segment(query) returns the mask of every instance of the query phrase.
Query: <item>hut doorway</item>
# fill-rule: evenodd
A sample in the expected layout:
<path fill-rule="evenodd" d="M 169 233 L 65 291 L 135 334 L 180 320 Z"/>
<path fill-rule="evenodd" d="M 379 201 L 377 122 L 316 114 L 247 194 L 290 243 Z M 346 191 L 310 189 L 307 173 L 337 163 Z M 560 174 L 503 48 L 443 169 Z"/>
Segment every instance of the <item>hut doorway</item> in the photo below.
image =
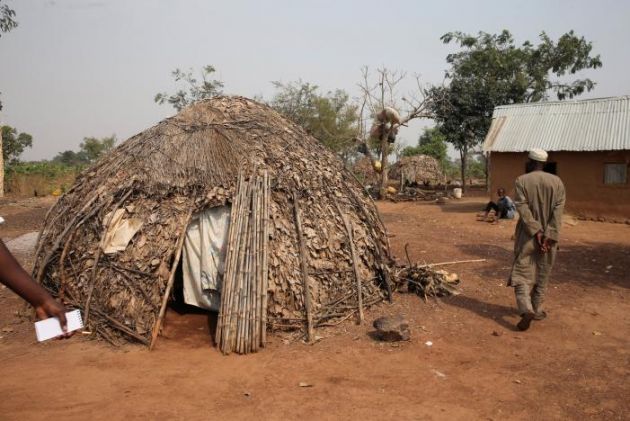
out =
<path fill-rule="evenodd" d="M 224 266 L 231 208 L 230 205 L 206 209 L 194 215 L 186 231 L 181 258 L 176 271 L 173 295 L 174 300 L 170 302 L 162 334 L 166 337 L 189 346 L 216 346 L 214 339 L 220 305 Z"/>
<path fill-rule="evenodd" d="M 181 264 L 182 272 L 183 299 L 186 304 L 215 312 L 219 311 L 221 303 L 221 293 L 224 273 L 227 241 L 230 219 L 231 207 L 229 205 L 209 208 L 196 214 L 187 228 L 182 254 Z"/>

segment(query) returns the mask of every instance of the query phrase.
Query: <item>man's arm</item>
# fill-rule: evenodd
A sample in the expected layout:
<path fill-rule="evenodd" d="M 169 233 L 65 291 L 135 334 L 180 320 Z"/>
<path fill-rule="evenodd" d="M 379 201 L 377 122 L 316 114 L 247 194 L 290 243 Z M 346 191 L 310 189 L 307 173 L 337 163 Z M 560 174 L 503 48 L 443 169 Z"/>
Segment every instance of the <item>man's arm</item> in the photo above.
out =
<path fill-rule="evenodd" d="M 542 225 L 534 218 L 530 209 L 524 187 L 519 179 L 517 179 L 515 185 L 515 200 L 514 202 L 521 219 L 525 226 L 528 234 L 533 237 L 542 230 Z"/>
<path fill-rule="evenodd" d="M 4 284 L 29 303 L 35 308 L 38 318 L 42 319 L 50 317 L 56 317 L 59 319 L 63 329 L 66 330 L 67 325 L 64 306 L 53 298 L 42 286 L 36 283 L 20 265 L 6 247 L 4 243 L 0 239 L 0 282 Z"/>
<path fill-rule="evenodd" d="M 562 223 L 562 216 L 566 200 L 566 195 L 564 185 L 560 182 L 558 189 L 557 194 L 554 198 L 553 208 L 550 219 L 545 230 L 544 237 L 554 242 L 558 242 L 559 238 L 559 233 Z"/>

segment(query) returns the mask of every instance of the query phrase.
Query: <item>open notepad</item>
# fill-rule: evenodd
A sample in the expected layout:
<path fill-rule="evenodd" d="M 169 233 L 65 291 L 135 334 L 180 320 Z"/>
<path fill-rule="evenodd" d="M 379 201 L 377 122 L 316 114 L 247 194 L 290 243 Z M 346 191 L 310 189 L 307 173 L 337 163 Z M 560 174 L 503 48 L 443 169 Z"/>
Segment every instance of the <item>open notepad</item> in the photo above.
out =
<path fill-rule="evenodd" d="M 41 342 L 61 335 L 64 333 L 62 329 L 58 318 L 53 317 L 41 321 L 35 322 L 35 328 L 38 341 Z M 70 332 L 83 328 L 83 322 L 81 316 L 80 310 L 77 309 L 66 313 L 67 325 L 67 331 Z"/>

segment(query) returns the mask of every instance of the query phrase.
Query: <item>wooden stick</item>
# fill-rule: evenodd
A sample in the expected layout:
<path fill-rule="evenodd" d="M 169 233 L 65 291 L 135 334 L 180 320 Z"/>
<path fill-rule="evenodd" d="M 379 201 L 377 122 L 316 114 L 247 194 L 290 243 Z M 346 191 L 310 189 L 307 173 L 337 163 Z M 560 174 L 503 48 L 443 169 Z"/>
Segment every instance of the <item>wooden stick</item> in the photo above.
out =
<path fill-rule="evenodd" d="M 67 256 L 68 251 L 74 237 L 76 230 L 70 234 L 70 235 L 64 246 L 60 259 L 59 264 L 60 281 L 60 285 L 58 293 L 59 298 L 63 301 L 65 294 L 65 289 L 67 282 L 67 278 L 65 268 L 65 260 Z"/>
<path fill-rule="evenodd" d="M 269 177 L 267 171 L 265 171 L 263 176 L 264 180 L 264 187 L 263 222 L 263 270 L 262 287 L 261 291 L 262 295 L 261 332 L 261 346 L 264 347 L 266 343 L 267 319 L 267 306 L 269 282 L 268 275 L 268 252 L 269 230 L 269 220 L 270 194 Z"/>
<path fill-rule="evenodd" d="M 466 260 L 452 261 L 436 263 L 421 265 L 420 268 L 425 267 L 430 267 L 441 266 L 458 264 L 467 263 L 472 263 L 485 262 L 488 260 L 486 259 L 473 259 L 471 260 Z"/>
<path fill-rule="evenodd" d="M 348 235 L 350 246 L 353 266 L 357 288 L 358 301 L 358 305 L 359 323 L 360 324 L 364 321 L 363 306 L 362 288 L 361 281 L 361 276 L 358 268 L 357 261 L 357 256 L 352 234 L 353 230 L 352 224 L 344 216 L 344 221 Z"/>
<path fill-rule="evenodd" d="M 231 341 L 235 333 L 232 327 L 232 320 L 235 315 L 235 292 L 238 267 L 238 257 L 240 248 L 242 217 L 242 210 L 245 190 L 243 186 L 243 174 L 239 172 L 239 177 L 236 192 L 236 200 L 233 206 L 231 219 L 232 235 L 230 246 L 230 255 L 229 266 L 226 272 L 228 281 L 226 297 L 222 299 L 224 303 L 224 309 L 225 315 L 223 327 L 224 328 L 221 345 L 222 352 L 227 353 L 231 352 Z"/>
<path fill-rule="evenodd" d="M 332 200 L 344 225 L 348 239 L 348 243 L 350 248 L 353 268 L 357 290 L 357 303 L 359 319 L 359 325 L 364 321 L 361 276 L 359 271 L 357 262 L 358 260 L 353 239 L 353 227 L 351 223 L 342 211 L 337 202 L 338 201 Z"/>
<path fill-rule="evenodd" d="M 225 302 L 225 309 L 226 315 L 224 323 L 224 334 L 221 349 L 224 354 L 228 354 L 234 350 L 236 330 L 238 297 L 237 292 L 237 279 L 239 267 L 239 258 L 242 239 L 243 211 L 246 189 L 244 183 L 244 176 L 240 172 L 236 193 L 237 201 L 233 206 L 232 219 L 231 223 L 234 227 L 231 247 L 231 256 L 229 270 L 229 285 Z"/>
<path fill-rule="evenodd" d="M 303 285 L 306 317 L 307 339 L 308 342 L 312 342 L 314 337 L 313 326 L 313 319 L 311 297 L 309 285 L 306 250 L 300 216 L 299 206 L 297 194 L 295 190 L 293 191 L 294 217 L 298 240 Z"/>
<path fill-rule="evenodd" d="M 232 286 L 233 265 L 235 249 L 235 241 L 238 223 L 238 209 L 240 205 L 240 189 L 242 174 L 239 173 L 230 215 L 230 223 L 228 235 L 225 268 L 223 279 L 221 302 L 220 310 L 215 335 L 215 341 L 219 349 L 223 349 L 223 345 L 228 335 L 226 328 L 227 322 L 230 316 L 230 310 Z"/>
<path fill-rule="evenodd" d="M 241 233 L 242 240 L 242 247 L 239 253 L 239 257 L 238 290 L 238 309 L 235 330 L 236 328 L 235 349 L 238 353 L 242 353 L 243 329 L 243 314 L 245 295 L 244 287 L 247 268 L 247 255 L 249 236 L 247 235 L 249 228 L 249 204 L 251 192 L 251 185 L 248 181 L 246 184 L 245 203 L 245 207 L 243 207 L 244 228 Z"/>
<path fill-rule="evenodd" d="M 151 337 L 149 348 L 151 350 L 154 348 L 166 310 L 167 305 L 177 269 L 181 256 L 187 229 L 192 217 L 192 209 L 188 214 L 182 227 L 182 231 L 178 240 L 175 251 L 174 260 L 164 294 L 162 303 L 158 317 L 154 325 Z"/>
<path fill-rule="evenodd" d="M 82 208 L 73 218 L 62 232 L 57 238 L 42 261 L 42 263 L 38 270 L 35 280 L 41 284 L 44 273 L 54 254 L 66 237 L 70 230 L 75 229 L 81 224 L 80 222 L 75 227 L 74 225 L 79 219 L 82 213 L 100 196 L 96 195 L 85 204 Z M 111 203 L 112 200 L 105 202 L 101 205 L 94 207 L 86 216 L 83 220 L 91 216 L 97 212 L 107 203 Z"/>
<path fill-rule="evenodd" d="M 241 182 L 240 192 L 241 196 L 241 200 L 238 212 L 238 219 L 239 223 L 235 238 L 236 244 L 236 251 L 233 270 L 232 291 L 232 295 L 230 307 L 231 315 L 229 322 L 229 340 L 226 344 L 225 351 L 229 353 L 236 350 L 236 346 L 238 333 L 238 308 L 240 301 L 240 285 L 241 275 L 240 275 L 243 258 L 242 256 L 245 245 L 245 237 L 243 233 L 245 229 L 246 218 L 245 211 L 247 192 L 247 186 L 243 178 Z"/>

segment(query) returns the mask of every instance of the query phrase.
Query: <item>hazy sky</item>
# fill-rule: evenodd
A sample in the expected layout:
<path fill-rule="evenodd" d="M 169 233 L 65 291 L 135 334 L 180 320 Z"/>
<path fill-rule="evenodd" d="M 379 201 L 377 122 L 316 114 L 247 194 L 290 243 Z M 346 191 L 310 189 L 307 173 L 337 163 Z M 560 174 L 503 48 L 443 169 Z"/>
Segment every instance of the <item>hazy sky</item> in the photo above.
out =
<path fill-rule="evenodd" d="M 23 155 L 23 159 L 46 159 L 63 150 L 76 149 L 83 137 L 116 134 L 121 141 L 174 113 L 169 106 L 159 106 L 152 101 L 156 92 L 176 89 L 169 72 L 178 67 L 197 69 L 206 64 L 214 64 L 228 94 L 272 96 L 272 80 L 291 81 L 299 78 L 317 84 L 326 90 L 341 88 L 356 96 L 361 65 L 385 66 L 421 74 L 425 83 L 441 83 L 446 66 L 445 57 L 450 49 L 438 40 L 443 33 L 455 30 L 497 32 L 505 28 L 510 30 L 519 42 L 526 40 L 536 41 L 540 32 L 545 31 L 554 38 L 572 29 L 594 43 L 594 52 L 602 55 L 603 68 L 586 74 L 598 82 L 596 89 L 583 98 L 630 94 L 630 2 L 626 1 L 386 1 L 276 1 L 128 0 L 6 0 L 7 4 L 16 11 L 20 27 L 0 37 L 0 98 L 4 106 L 0 121 L 34 135 L 34 147 Z M 431 123 L 423 121 L 402 133 L 405 142 L 414 143 L 422 127 Z"/>

